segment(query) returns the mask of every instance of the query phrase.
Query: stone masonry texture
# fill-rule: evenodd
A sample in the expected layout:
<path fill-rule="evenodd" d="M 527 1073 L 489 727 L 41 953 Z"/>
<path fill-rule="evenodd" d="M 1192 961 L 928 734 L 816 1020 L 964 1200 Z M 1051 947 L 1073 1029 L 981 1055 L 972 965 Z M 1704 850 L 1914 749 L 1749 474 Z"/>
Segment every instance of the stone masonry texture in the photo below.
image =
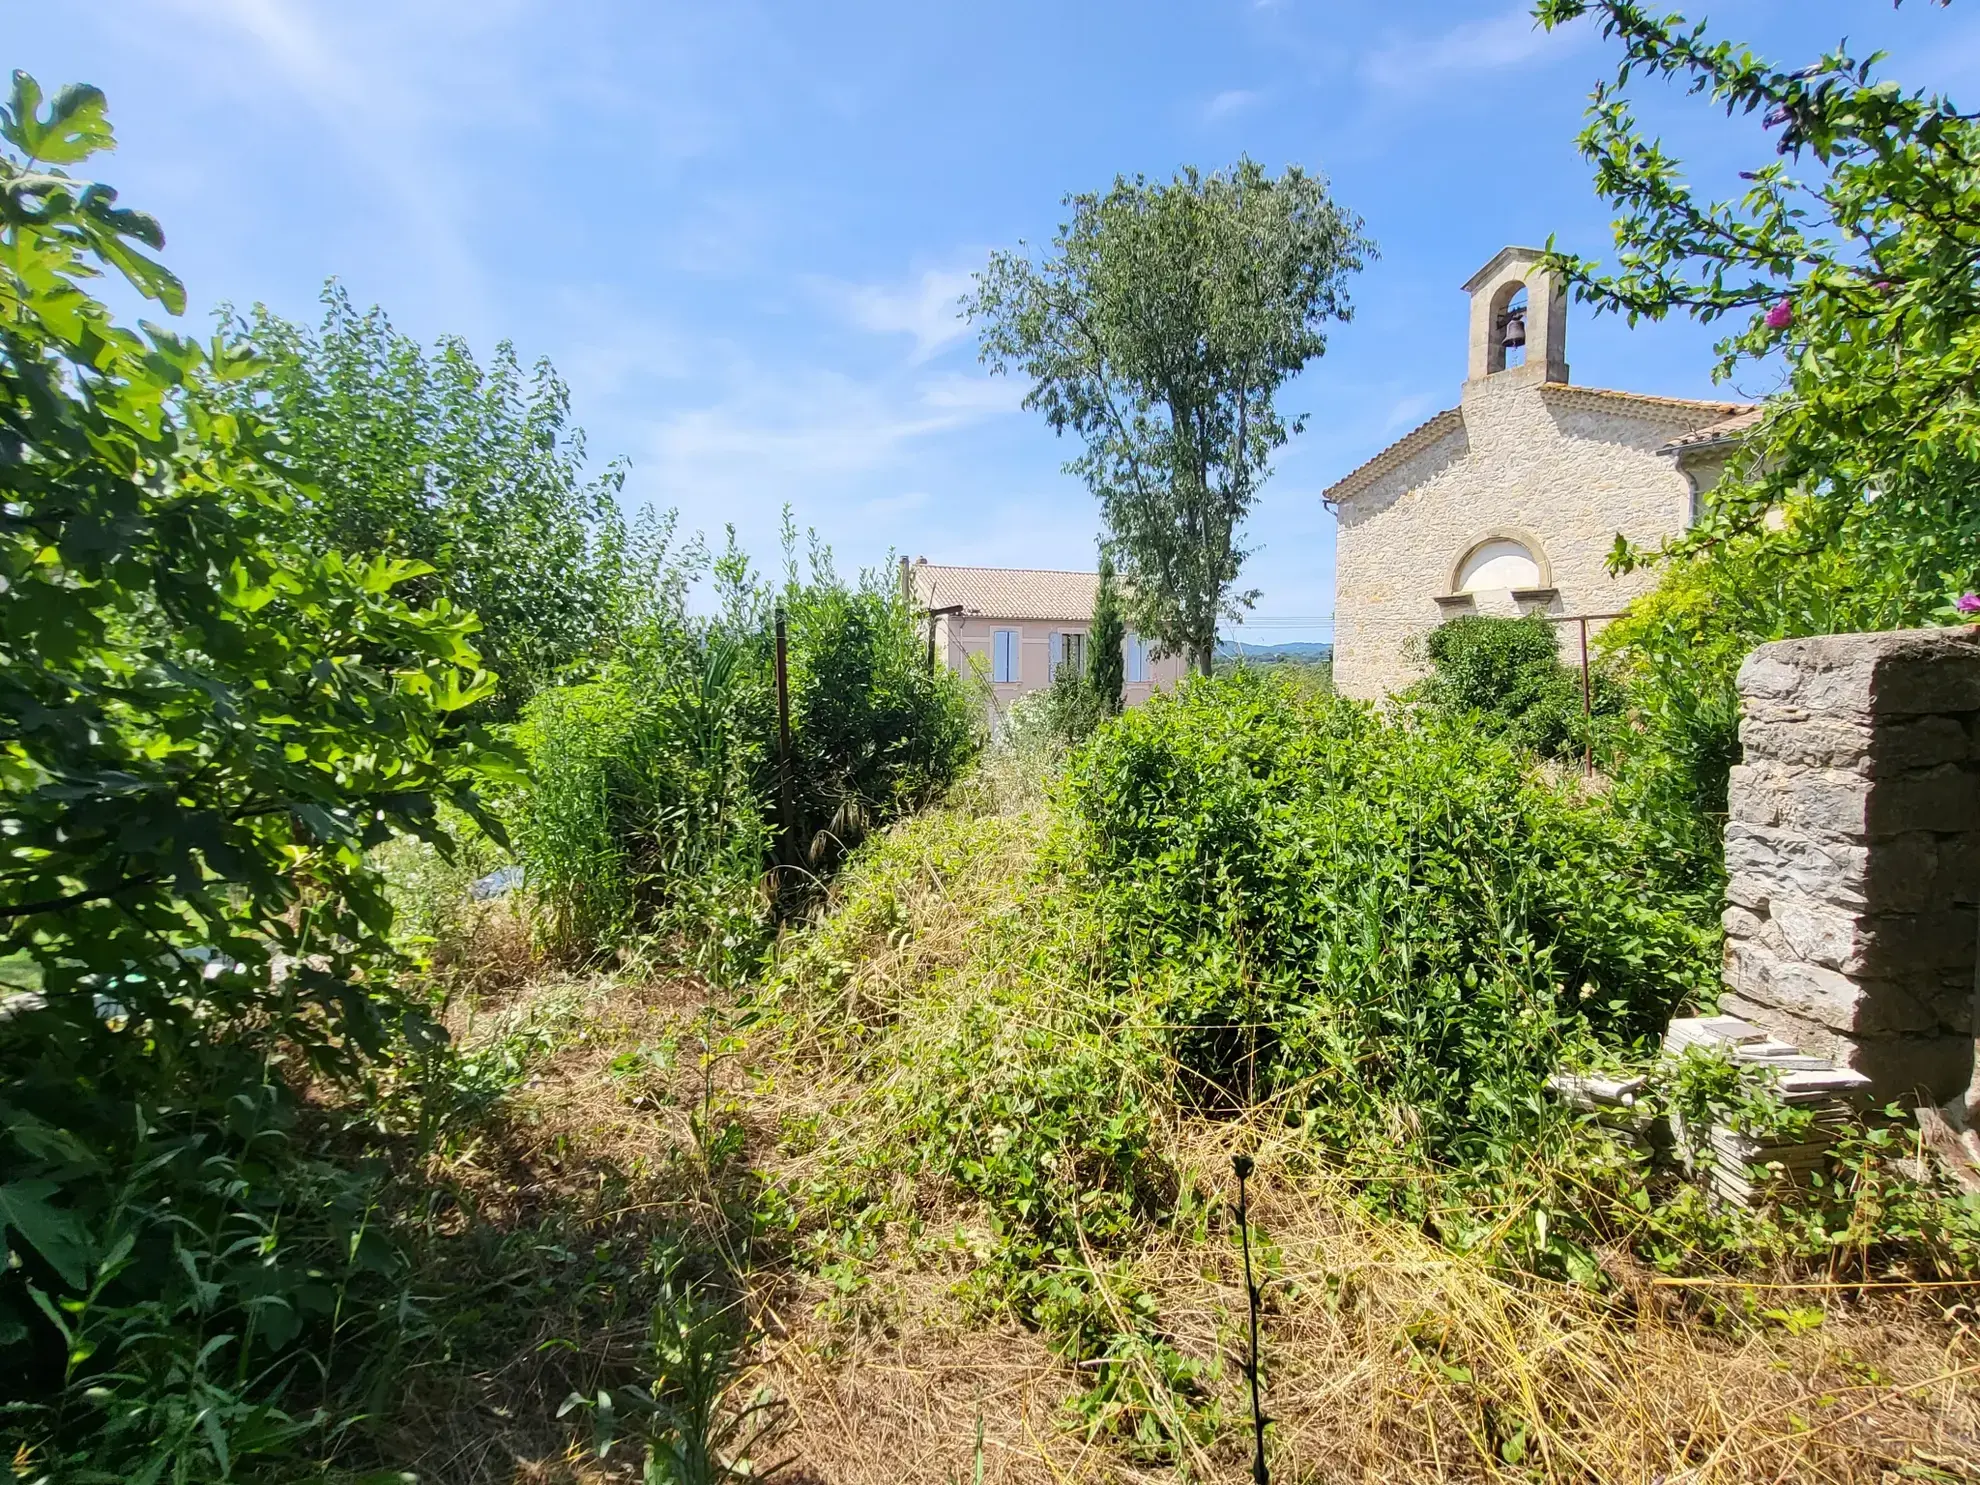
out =
<path fill-rule="evenodd" d="M 1972 1067 L 1980 868 L 1980 632 L 1962 627 L 1781 641 L 1754 650 L 1740 670 L 1742 762 L 1733 769 L 1725 841 L 1728 873 L 1723 1008 L 1872 1077 L 1874 1095 L 1887 1100 L 1926 1092 L 1937 1102 L 1965 1086 Z"/>
<path fill-rule="evenodd" d="M 1562 615 L 1615 612 L 1655 584 L 1654 571 L 1612 576 L 1606 563 L 1619 533 L 1649 549 L 1685 529 L 1693 496 L 1693 482 L 1658 448 L 1675 437 L 1724 416 L 1724 409 L 1630 400 L 1552 383 L 1512 370 L 1465 383 L 1459 418 L 1441 437 L 1338 504 L 1335 684 L 1345 695 L 1372 698 L 1403 688 L 1422 674 L 1413 645 L 1447 617 L 1436 600 L 1452 591 L 1454 573 L 1465 555 L 1486 539 L 1508 535 L 1533 548 L 1555 593 L 1522 605 L 1507 594 L 1486 595 L 1475 611 L 1512 614 L 1527 606 Z M 1572 625 L 1566 625 L 1562 641 L 1573 645 Z"/>

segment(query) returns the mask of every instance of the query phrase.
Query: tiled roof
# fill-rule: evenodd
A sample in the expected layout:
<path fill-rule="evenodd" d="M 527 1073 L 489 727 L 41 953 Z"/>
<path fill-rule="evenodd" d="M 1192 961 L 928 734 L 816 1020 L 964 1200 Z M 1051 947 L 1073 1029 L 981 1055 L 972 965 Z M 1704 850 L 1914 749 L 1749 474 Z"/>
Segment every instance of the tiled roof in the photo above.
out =
<path fill-rule="evenodd" d="M 1542 383 L 1542 395 L 1550 400 L 1571 401 L 1591 401 L 1601 405 L 1622 407 L 1650 417 L 1679 421 L 1695 421 L 1702 415 L 1710 416 L 1713 421 L 1724 420 L 1754 410 L 1751 403 L 1675 398 L 1618 390 L 1580 386 L 1564 383 Z"/>
<path fill-rule="evenodd" d="M 1461 431 L 1464 425 L 1461 409 L 1453 408 L 1438 413 L 1366 461 L 1322 493 L 1323 502 L 1334 504 L 1359 492 L 1374 480 L 1398 467 L 1419 452 L 1428 448 L 1453 431 Z"/>
<path fill-rule="evenodd" d="M 1091 618 L 1099 577 L 1093 572 L 953 566 L 916 562 L 908 565 L 913 603 L 924 609 L 961 605 L 965 614 L 1004 619 L 1086 621 Z"/>
<path fill-rule="evenodd" d="M 1649 419 L 1680 424 L 1707 421 L 1706 431 L 1724 427 L 1729 435 L 1742 431 L 1758 420 L 1758 410 L 1749 404 L 1685 399 L 1551 382 L 1538 384 L 1542 395 L 1550 400 L 1635 412 Z M 1464 427 L 1461 407 L 1440 412 L 1363 463 L 1323 492 L 1323 500 L 1331 505 L 1352 497 L 1377 479 L 1395 469 L 1448 434 Z M 1672 443 L 1659 452 L 1674 453 L 1678 445 Z"/>
<path fill-rule="evenodd" d="M 1658 453 L 1681 456 L 1694 451 L 1737 442 L 1761 421 L 1763 408 L 1751 407 L 1732 416 L 1684 434 L 1661 447 Z"/>

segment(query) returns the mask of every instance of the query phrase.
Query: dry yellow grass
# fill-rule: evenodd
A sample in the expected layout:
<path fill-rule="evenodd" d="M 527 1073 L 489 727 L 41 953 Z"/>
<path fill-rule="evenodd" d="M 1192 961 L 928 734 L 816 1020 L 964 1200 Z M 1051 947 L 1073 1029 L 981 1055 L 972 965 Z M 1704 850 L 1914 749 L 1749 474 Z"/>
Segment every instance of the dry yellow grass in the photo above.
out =
<path fill-rule="evenodd" d="M 1069 1425 L 1081 1378 L 1035 1333 L 958 1297 L 988 1240 L 985 1216 L 931 1179 L 894 1175 L 891 1212 L 850 1293 L 788 1261 L 755 1264 L 750 1297 L 760 1336 L 740 1391 L 771 1385 L 789 1404 L 782 1450 L 798 1461 L 788 1478 L 854 1485 L 960 1481 L 1065 1482 L 1248 1478 L 1249 1445 L 1242 1376 L 1244 1306 L 1229 1157 L 1241 1148 L 1257 1155 L 1251 1213 L 1270 1271 L 1263 1336 L 1273 1475 L 1279 1481 L 1837 1482 L 1980 1481 L 1980 1318 L 1951 1291 L 1673 1286 L 1614 1253 L 1608 1294 L 1515 1276 L 1359 1206 L 1273 1123 L 1194 1119 L 1164 1099 L 1163 1153 L 1180 1185 L 1209 1203 L 1202 1232 L 1151 1230 L 1120 1260 L 1155 1300 L 1170 1343 L 1205 1365 L 1220 1426 L 1177 1465 L 1141 1461 Z M 786 1009 L 705 1069 L 693 1050 L 709 996 L 695 985 L 525 986 L 510 1002 L 579 994 L 587 1033 L 552 1054 L 489 1144 L 459 1153 L 447 1178 L 481 1190 L 503 1222 L 566 1213 L 574 1242 L 640 1233 L 655 1212 L 718 1232 L 717 1195 L 700 1184 L 688 1114 L 703 1099 L 727 1105 L 746 1128 L 749 1164 L 797 1194 L 893 1134 L 894 1092 L 913 1088 L 915 1049 L 1015 961 L 982 952 L 999 935 L 1061 932 L 1036 926 L 1038 830 L 1026 817 L 985 815 L 917 825 L 807 962 Z M 483 1365 L 479 1400 L 455 1388 L 414 1424 L 430 1436 L 421 1473 L 434 1480 L 603 1479 L 624 1473 L 582 1460 L 547 1411 L 570 1366 L 546 1379 L 540 1353 Z M 612 1071 L 620 1051 L 666 1044 L 688 1049 L 643 1083 Z M 587 1337 L 599 1366 L 638 1347 L 637 1317 L 619 1317 Z M 1073 969 L 1041 994 L 1079 995 Z"/>

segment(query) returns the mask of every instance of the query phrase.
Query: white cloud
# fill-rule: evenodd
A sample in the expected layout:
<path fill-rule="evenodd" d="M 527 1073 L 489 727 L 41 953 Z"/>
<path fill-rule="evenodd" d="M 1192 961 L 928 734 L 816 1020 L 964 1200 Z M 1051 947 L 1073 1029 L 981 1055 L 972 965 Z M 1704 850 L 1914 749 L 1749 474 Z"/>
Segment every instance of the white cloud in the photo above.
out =
<path fill-rule="evenodd" d="M 1558 50 L 1574 45 L 1585 32 L 1581 27 L 1566 36 L 1541 30 L 1524 3 L 1495 17 L 1466 22 L 1430 38 L 1397 39 L 1365 58 L 1362 70 L 1369 83 L 1388 91 L 1415 91 L 1460 75 L 1500 70 L 1524 64 L 1550 49 Z"/>
<path fill-rule="evenodd" d="M 836 496 L 866 500 L 876 478 L 903 465 L 917 443 L 997 417 L 1012 405 L 1010 398 L 988 396 L 980 385 L 989 378 L 857 379 L 835 372 L 812 370 L 785 375 L 759 373 L 737 379 L 730 394 L 712 404 L 679 410 L 648 424 L 632 453 L 636 497 L 683 509 L 691 524 L 738 520 L 776 508 L 789 499 L 813 509 Z"/>
<path fill-rule="evenodd" d="M 1252 90 L 1234 89 L 1218 93 L 1203 106 L 1202 117 L 1207 122 L 1212 122 L 1253 107 L 1262 100 L 1263 94 Z"/>
<path fill-rule="evenodd" d="M 908 335 L 914 340 L 913 361 L 922 362 L 966 335 L 969 328 L 958 303 L 971 284 L 971 273 L 966 270 L 929 270 L 905 285 L 850 284 L 822 278 L 811 281 L 822 299 L 847 322 L 864 331 L 882 335 Z"/>

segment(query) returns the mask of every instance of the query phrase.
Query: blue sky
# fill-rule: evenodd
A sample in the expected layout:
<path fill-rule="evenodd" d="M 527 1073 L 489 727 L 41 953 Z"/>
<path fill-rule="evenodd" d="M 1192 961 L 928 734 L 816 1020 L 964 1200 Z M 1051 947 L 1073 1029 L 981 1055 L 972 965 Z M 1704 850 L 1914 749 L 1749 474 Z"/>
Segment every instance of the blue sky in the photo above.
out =
<path fill-rule="evenodd" d="M 786 501 L 854 567 L 898 551 L 950 562 L 1090 567 L 1098 518 L 1091 497 L 1059 467 L 1073 451 L 1018 406 L 1023 386 L 984 375 L 953 301 L 993 247 L 1049 241 L 1065 192 L 1104 187 L 1116 173 L 1222 167 L 1240 155 L 1324 172 L 1382 249 L 1354 287 L 1357 314 L 1283 400 L 1311 422 L 1283 453 L 1250 526 L 1261 617 L 1314 619 L 1332 611 L 1332 527 L 1318 492 L 1455 395 L 1464 369 L 1464 278 L 1508 241 L 1605 250 L 1608 219 L 1572 146 L 1588 90 L 1614 57 L 1585 26 L 1546 36 L 1501 0 L 1274 0 L 673 4 L 650 0 L 102 0 L 90 5 L 10 7 L 6 65 L 106 89 L 123 147 L 99 172 L 166 225 L 169 262 L 187 282 L 197 315 L 223 299 L 309 318 L 328 275 L 423 339 L 460 331 L 484 352 L 499 338 L 552 358 L 569 381 L 595 458 L 629 458 L 628 502 L 678 507 L 691 528 L 731 523 L 766 558 Z M 1970 100 L 1980 79 L 1980 21 L 1965 11 L 1877 0 L 1729 0 L 1706 11 L 1715 28 L 1798 66 L 1841 38 L 1892 52 L 1889 74 Z M 1708 335 L 1687 324 L 1629 329 L 1576 309 L 1567 350 L 1577 383 L 1710 396 Z M 1715 187 L 1765 154 L 1755 128 L 1658 89 L 1640 90 L 1646 119 Z M 1249 637 L 1326 637 L 1318 625 L 1264 624 Z"/>

